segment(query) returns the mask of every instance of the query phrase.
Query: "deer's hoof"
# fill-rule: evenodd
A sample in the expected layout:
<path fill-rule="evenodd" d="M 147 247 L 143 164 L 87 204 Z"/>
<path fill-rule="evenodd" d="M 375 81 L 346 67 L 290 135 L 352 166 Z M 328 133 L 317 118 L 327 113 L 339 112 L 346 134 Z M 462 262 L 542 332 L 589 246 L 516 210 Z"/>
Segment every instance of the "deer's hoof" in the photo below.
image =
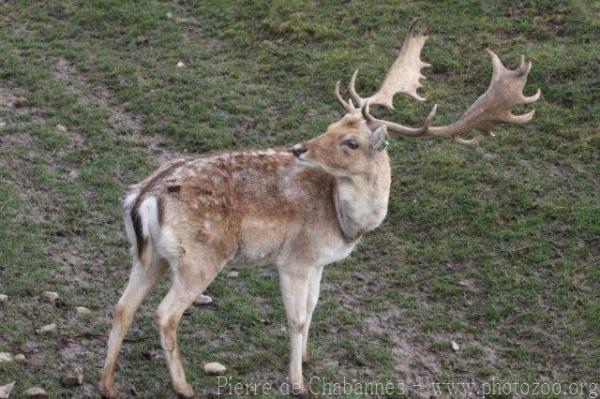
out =
<path fill-rule="evenodd" d="M 118 391 L 112 385 L 110 386 L 106 386 L 108 385 L 101 384 L 99 388 L 101 396 L 106 399 L 116 399 L 118 395 Z"/>
<path fill-rule="evenodd" d="M 311 399 L 315 397 L 304 385 L 305 384 L 299 384 L 297 385 L 296 385 L 294 390 L 291 392 L 293 397 L 299 398 L 302 399 Z"/>
<path fill-rule="evenodd" d="M 180 384 L 174 385 L 174 389 L 178 395 L 184 398 L 190 398 L 194 396 L 194 391 L 192 385 L 186 382 Z"/>
<path fill-rule="evenodd" d="M 308 390 L 304 390 L 306 391 L 303 391 L 294 395 L 296 398 L 303 399 L 310 399 L 314 398 L 314 394 L 313 396 Z"/>

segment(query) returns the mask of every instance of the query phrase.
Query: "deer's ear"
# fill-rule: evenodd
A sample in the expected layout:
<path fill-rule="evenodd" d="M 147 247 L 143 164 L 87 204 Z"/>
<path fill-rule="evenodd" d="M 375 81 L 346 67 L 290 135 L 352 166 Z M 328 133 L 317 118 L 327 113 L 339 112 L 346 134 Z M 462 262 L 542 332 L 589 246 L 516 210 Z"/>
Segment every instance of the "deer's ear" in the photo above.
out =
<path fill-rule="evenodd" d="M 369 139 L 369 143 L 371 151 L 375 152 L 379 152 L 386 148 L 386 142 L 387 130 L 385 125 L 382 125 L 372 132 Z"/>

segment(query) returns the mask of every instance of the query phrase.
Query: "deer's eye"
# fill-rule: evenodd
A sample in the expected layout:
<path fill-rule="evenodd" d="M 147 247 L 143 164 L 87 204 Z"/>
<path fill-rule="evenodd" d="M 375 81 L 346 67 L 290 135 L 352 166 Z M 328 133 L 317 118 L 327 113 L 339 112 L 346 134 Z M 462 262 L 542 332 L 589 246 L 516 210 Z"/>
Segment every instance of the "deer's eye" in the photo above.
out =
<path fill-rule="evenodd" d="M 359 146 L 358 142 L 356 140 L 352 139 L 348 139 L 343 142 L 343 146 L 344 145 L 353 150 L 357 149 Z"/>

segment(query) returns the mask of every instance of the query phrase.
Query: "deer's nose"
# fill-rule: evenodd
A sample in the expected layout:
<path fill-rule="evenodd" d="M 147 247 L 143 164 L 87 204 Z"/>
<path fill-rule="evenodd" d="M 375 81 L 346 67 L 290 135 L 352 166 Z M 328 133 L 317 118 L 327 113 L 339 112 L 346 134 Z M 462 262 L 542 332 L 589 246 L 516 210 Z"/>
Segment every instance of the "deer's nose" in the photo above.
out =
<path fill-rule="evenodd" d="M 307 149 L 301 144 L 295 144 L 290 150 L 295 157 L 299 157 L 307 151 Z"/>

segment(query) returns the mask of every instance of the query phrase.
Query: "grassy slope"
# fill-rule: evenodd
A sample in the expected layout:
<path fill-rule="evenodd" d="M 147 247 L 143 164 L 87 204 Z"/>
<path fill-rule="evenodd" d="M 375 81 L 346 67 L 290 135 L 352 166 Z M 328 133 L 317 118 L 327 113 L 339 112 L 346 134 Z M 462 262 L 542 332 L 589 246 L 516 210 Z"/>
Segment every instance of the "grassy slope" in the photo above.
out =
<path fill-rule="evenodd" d="M 600 238 L 600 133 L 600 6 L 589 1 L 545 1 L 477 3 L 412 1 L 386 6 L 359 1 L 319 4 L 298 2 L 242 2 L 235 6 L 198 2 L 149 2 L 99 1 L 85 8 L 71 1 L 0 2 L 0 123 L 0 243 L 0 290 L 11 298 L 0 309 L 0 351 L 26 354 L 28 362 L 0 366 L 0 385 L 17 379 L 17 394 L 38 383 L 54 395 L 94 396 L 112 309 L 130 268 L 117 204 L 125 186 L 140 179 L 175 151 L 197 153 L 216 149 L 284 145 L 316 135 L 341 114 L 331 92 L 336 79 L 348 79 L 353 68 L 361 66 L 361 92 L 373 90 L 393 58 L 412 16 L 421 15 L 433 31 L 422 57 L 433 64 L 423 91 L 430 101 L 423 105 L 398 97 L 394 119 L 417 124 L 433 102 L 440 103 L 439 122 L 452 120 L 487 87 L 491 69 L 483 48 L 496 49 L 508 66 L 514 66 L 523 52 L 535 62 L 526 91 L 543 90 L 534 122 L 523 128 L 503 127 L 477 150 L 438 140 L 396 140 L 391 148 L 394 177 L 389 215 L 383 226 L 365 238 L 350 259 L 327 269 L 310 345 L 315 362 L 305 374 L 339 382 L 344 376 L 362 381 L 401 381 L 425 384 L 435 381 L 515 381 L 600 382 Z M 202 375 L 201 366 L 206 360 L 221 360 L 234 380 L 283 382 L 287 365 L 287 336 L 276 276 L 269 270 L 243 270 L 238 280 L 220 277 L 209 290 L 217 304 L 192 310 L 182 323 L 179 335 L 190 381 L 201 391 L 217 382 Z M 166 285 L 142 309 L 121 355 L 118 379 L 122 394 L 167 397 L 171 394 L 152 314 Z M 62 388 L 58 379 L 68 364 L 84 364 L 86 382 L 82 388 Z M 64 305 L 56 308 L 40 300 L 42 290 L 59 291 Z M 37 337 L 33 329 L 50 322 L 59 323 L 57 335 Z M 26 96 L 30 105 L 22 110 L 10 107 L 10 96 Z M 72 308 L 81 304 L 94 310 L 91 316 L 77 319 Z M 462 345 L 459 353 L 450 350 L 451 339 Z M 58 123 L 68 126 L 67 133 L 55 130 Z M 182 59 L 186 68 L 174 67 Z"/>

